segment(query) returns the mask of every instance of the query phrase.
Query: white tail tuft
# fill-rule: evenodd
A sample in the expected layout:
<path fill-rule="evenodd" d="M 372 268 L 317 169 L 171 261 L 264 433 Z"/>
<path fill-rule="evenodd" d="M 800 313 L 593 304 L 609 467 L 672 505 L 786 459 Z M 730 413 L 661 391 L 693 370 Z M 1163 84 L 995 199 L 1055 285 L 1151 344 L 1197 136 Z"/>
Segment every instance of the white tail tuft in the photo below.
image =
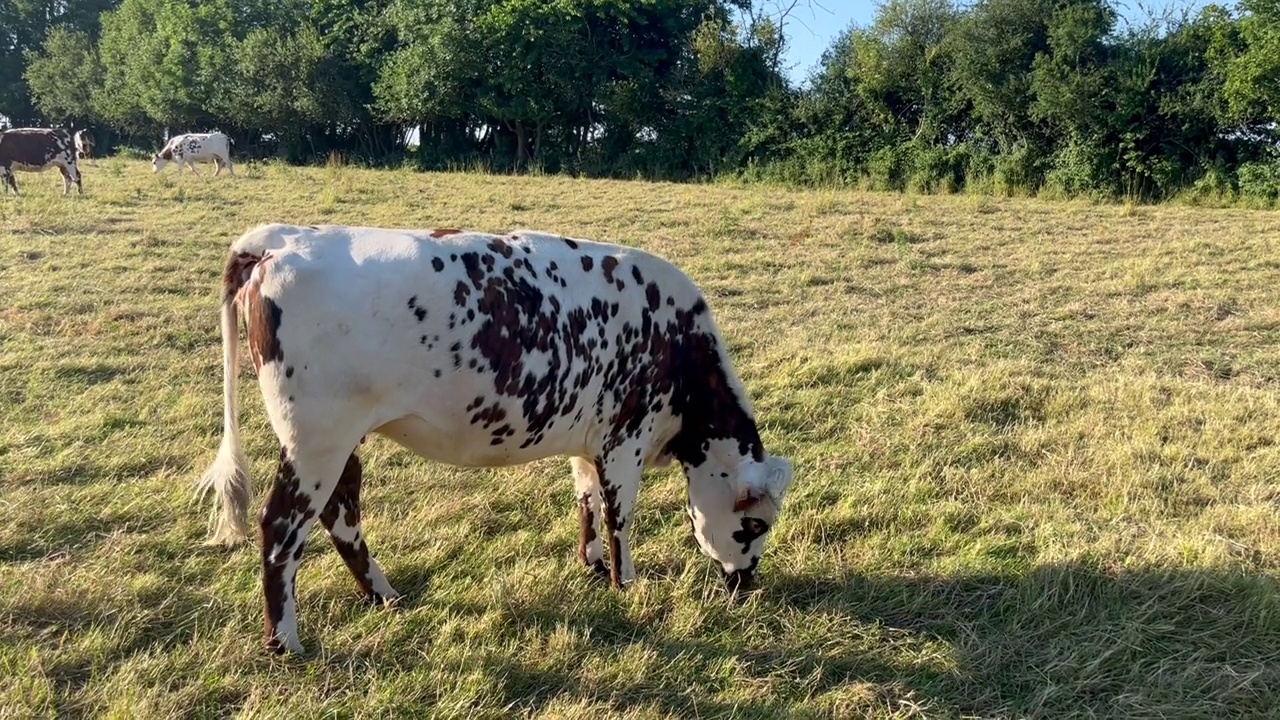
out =
<path fill-rule="evenodd" d="M 236 396 L 238 368 L 238 322 L 234 299 L 230 294 L 224 300 L 221 312 L 221 328 L 224 356 L 224 433 L 219 451 L 213 463 L 196 483 L 198 497 L 213 489 L 221 507 L 215 507 L 216 516 L 212 533 L 206 544 L 235 545 L 248 539 L 249 465 L 240 440 Z"/>

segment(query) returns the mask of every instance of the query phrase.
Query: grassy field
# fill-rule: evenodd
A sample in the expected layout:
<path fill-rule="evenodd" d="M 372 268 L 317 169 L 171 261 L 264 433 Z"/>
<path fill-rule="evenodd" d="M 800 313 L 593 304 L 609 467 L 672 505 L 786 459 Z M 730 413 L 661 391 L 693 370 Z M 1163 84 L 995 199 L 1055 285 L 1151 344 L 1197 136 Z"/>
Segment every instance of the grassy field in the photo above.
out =
<path fill-rule="evenodd" d="M 1280 213 L 1125 206 L 450 174 L 242 165 L 237 178 L 150 173 L 148 164 L 105 158 L 85 167 L 85 196 L 62 198 L 56 175 L 18 174 L 24 196 L 0 203 L 0 717 L 356 716 L 545 717 L 1241 717 L 1266 715 L 1280 705 L 1280 304 Z M 365 446 L 365 525 L 373 552 L 408 602 L 395 611 L 365 608 L 330 542 L 317 531 L 298 578 L 305 660 L 271 660 L 261 650 L 262 606 L 257 546 L 205 548 L 209 504 L 192 502 L 192 482 L 215 453 L 222 419 L 217 297 L 227 244 L 260 221 L 541 229 L 647 247 L 680 263 L 707 291 L 762 423 L 767 448 L 794 459 L 798 476 L 762 563 L 762 590 L 740 605 L 728 604 L 715 567 L 695 549 L 683 512 L 683 480 L 676 470 L 649 473 L 633 537 L 639 582 L 619 594 L 587 574 L 574 559 L 578 526 L 567 460 L 483 472 L 430 464 L 375 436 Z M 258 505 L 277 453 L 247 361 L 240 398 Z"/>

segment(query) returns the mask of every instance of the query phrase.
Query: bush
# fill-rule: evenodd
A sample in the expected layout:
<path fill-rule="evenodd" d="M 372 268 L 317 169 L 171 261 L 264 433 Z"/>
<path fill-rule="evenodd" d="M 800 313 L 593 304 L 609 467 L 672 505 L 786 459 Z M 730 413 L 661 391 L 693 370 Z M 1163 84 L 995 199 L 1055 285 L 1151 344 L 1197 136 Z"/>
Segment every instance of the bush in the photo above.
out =
<path fill-rule="evenodd" d="M 1240 166 L 1237 173 L 1239 192 L 1241 197 L 1271 205 L 1275 204 L 1280 197 L 1280 160 L 1273 160 L 1269 162 L 1246 162 Z"/>
<path fill-rule="evenodd" d="M 1044 183 L 1046 189 L 1066 197 L 1071 197 L 1107 195 L 1113 197 L 1119 193 L 1119 189 L 1116 185 L 1114 175 L 1110 170 L 1108 160 L 1104 158 L 1098 148 L 1073 141 L 1054 154 L 1050 160 Z"/>

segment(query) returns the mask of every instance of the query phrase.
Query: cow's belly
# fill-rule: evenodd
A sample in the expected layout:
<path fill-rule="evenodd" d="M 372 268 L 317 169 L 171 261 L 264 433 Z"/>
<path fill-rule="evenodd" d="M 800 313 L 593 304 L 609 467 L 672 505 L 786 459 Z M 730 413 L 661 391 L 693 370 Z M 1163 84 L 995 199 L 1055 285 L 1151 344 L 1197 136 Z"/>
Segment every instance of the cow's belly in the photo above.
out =
<path fill-rule="evenodd" d="M 374 431 L 429 460 L 465 467 L 500 467 L 521 464 L 559 455 L 574 454 L 574 444 L 560 434 L 546 436 L 535 446 L 520 448 L 525 438 L 520 435 L 506 438 L 499 444 L 492 444 L 493 436 L 488 430 L 464 422 L 443 427 L 436 425 L 417 415 L 409 415 L 377 427 Z"/>

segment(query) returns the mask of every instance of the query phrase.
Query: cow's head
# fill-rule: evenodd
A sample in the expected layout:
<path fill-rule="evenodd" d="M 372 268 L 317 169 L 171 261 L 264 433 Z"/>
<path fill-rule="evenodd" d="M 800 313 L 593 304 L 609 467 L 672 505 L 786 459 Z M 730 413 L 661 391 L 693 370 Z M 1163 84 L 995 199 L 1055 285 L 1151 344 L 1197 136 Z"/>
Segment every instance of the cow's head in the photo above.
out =
<path fill-rule="evenodd" d="M 793 464 L 786 458 L 766 455 L 762 463 L 741 455 L 734 442 L 711 441 L 702 465 L 683 464 L 689 483 L 688 513 L 696 541 L 704 553 L 720 564 L 724 580 L 731 591 L 746 590 L 751 586 L 770 531 L 778 519 L 786 491 L 794 479 Z"/>
<path fill-rule="evenodd" d="M 153 157 L 153 173 L 158 172 L 169 162 L 173 160 L 173 149 L 167 146 Z"/>

